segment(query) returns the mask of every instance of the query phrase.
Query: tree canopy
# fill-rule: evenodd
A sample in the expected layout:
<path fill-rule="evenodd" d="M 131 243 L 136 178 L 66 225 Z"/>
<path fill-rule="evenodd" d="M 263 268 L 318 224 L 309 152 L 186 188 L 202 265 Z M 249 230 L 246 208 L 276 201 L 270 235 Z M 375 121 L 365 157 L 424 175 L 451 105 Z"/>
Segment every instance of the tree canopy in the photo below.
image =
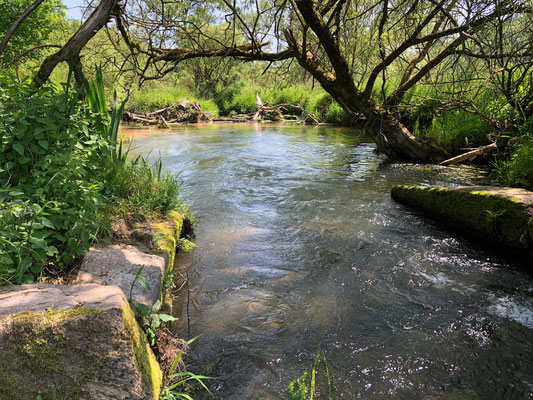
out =
<path fill-rule="evenodd" d="M 432 0 L 423 2 L 419 0 L 294 0 L 258 1 L 132 0 L 122 3 L 116 0 L 101 0 L 91 8 L 92 13 L 65 45 L 42 63 L 35 82 L 46 81 L 57 64 L 77 57 L 93 36 L 104 27 L 113 51 L 105 58 L 116 65 L 117 72 L 130 75 L 137 83 L 157 79 L 175 71 L 180 63 L 190 60 L 220 57 L 243 61 L 263 61 L 265 70 L 278 67 L 284 62 L 296 62 L 333 97 L 350 117 L 352 123 L 365 129 L 382 151 L 393 157 L 424 161 L 442 161 L 448 154 L 425 138 L 413 135 L 413 125 L 405 111 L 412 105 L 429 104 L 441 107 L 455 107 L 480 116 L 490 124 L 498 137 L 524 123 L 533 115 L 531 4 L 524 0 Z M 439 92 L 438 100 L 428 94 L 422 87 L 431 87 L 433 93 Z M 480 107 L 479 96 L 485 96 L 486 107 Z M 507 115 L 502 117 L 501 109 L 506 109 Z M 107 24 L 114 17 L 115 24 Z"/>

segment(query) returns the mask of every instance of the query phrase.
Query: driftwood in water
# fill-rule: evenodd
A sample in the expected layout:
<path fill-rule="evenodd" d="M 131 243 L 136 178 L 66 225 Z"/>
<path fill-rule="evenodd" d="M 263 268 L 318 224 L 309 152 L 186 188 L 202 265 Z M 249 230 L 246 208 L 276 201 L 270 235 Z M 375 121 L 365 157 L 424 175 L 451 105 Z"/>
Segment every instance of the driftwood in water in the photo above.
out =
<path fill-rule="evenodd" d="M 251 113 L 232 115 L 228 117 L 213 117 L 210 112 L 203 112 L 200 104 L 192 102 L 185 98 L 170 106 L 146 113 L 130 110 L 126 110 L 123 115 L 123 120 L 127 122 L 137 122 L 149 125 L 156 125 L 169 128 L 173 125 L 180 123 L 189 122 L 211 121 L 218 122 L 241 122 L 265 120 L 272 121 L 277 121 L 284 120 L 287 113 L 290 112 L 300 114 L 305 121 L 311 120 L 315 125 L 320 123 L 314 116 L 299 105 L 295 104 L 290 104 L 264 105 L 258 94 L 256 94 L 256 99 L 257 111 Z"/>
<path fill-rule="evenodd" d="M 461 162 L 472 161 L 480 156 L 486 157 L 491 154 L 497 152 L 498 148 L 495 142 L 485 146 L 482 146 L 462 154 L 443 161 L 439 165 L 451 165 L 461 163 Z"/>
<path fill-rule="evenodd" d="M 519 137 L 510 139 L 499 136 L 496 141 L 488 145 L 478 147 L 467 152 L 443 161 L 439 165 L 451 165 L 466 162 L 472 161 L 477 158 L 480 157 L 486 158 L 491 155 L 495 153 L 499 154 L 508 146 L 510 146 L 520 141 L 524 136 Z"/>
<path fill-rule="evenodd" d="M 288 111 L 290 110 L 298 112 L 304 117 L 304 120 L 311 120 L 313 123 L 318 124 L 320 123 L 313 115 L 297 104 L 279 104 L 271 106 L 265 106 L 261 100 L 258 94 L 256 94 L 256 103 L 258 110 L 254 115 L 253 120 L 258 120 L 263 117 L 267 117 L 266 119 L 272 118 L 283 119 L 282 111 Z"/>
<path fill-rule="evenodd" d="M 144 124 L 164 126 L 170 128 L 173 123 L 194 122 L 206 121 L 212 119 L 208 113 L 202 112 L 201 105 L 197 103 L 192 102 L 185 98 L 170 106 L 146 113 L 128 110 L 124 112 L 123 117 L 124 121 L 130 122 L 139 122 Z"/>

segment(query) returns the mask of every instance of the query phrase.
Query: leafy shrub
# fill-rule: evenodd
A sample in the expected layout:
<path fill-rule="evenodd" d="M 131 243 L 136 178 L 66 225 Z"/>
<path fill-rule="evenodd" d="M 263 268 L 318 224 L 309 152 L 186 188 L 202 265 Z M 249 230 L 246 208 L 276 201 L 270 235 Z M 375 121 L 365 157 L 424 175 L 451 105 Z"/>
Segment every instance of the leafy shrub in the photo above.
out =
<path fill-rule="evenodd" d="M 510 161 L 506 165 L 506 176 L 509 183 L 514 186 L 520 186 L 533 191 L 533 137 L 530 136 L 529 138 L 515 148 L 511 155 Z"/>
<path fill-rule="evenodd" d="M 93 113 L 77 101 L 77 94 L 65 88 L 46 86 L 33 93 L 28 81 L 19 84 L 5 77 L 0 77 L 0 107 L 2 114 L 0 121 L 0 183 L 2 187 L 0 196 L 0 283 L 24 283 L 32 280 L 52 265 L 61 267 L 72 263 L 96 236 L 103 227 L 98 217 L 98 210 L 103 201 L 100 192 L 101 183 L 98 179 L 110 151 L 110 144 L 93 127 L 102 124 L 102 116 Z"/>
<path fill-rule="evenodd" d="M 350 119 L 348 115 L 333 98 L 330 94 L 321 89 L 316 89 L 310 96 L 306 105 L 306 109 L 313 114 L 319 117 L 319 119 L 328 123 L 345 124 L 350 124 Z"/>
<path fill-rule="evenodd" d="M 96 83 L 86 85 L 86 102 L 79 101 L 79 93 L 66 85 L 62 87 L 47 85 L 35 91 L 27 81 L 20 83 L 6 77 L 0 77 L 0 186 L 0 285 L 29 283 L 45 272 L 58 271 L 73 263 L 92 242 L 108 233 L 111 216 L 126 213 L 130 222 L 155 214 L 163 214 L 181 207 L 179 192 L 180 184 L 176 176 L 163 173 L 161 162 L 151 165 L 141 158 L 128 162 L 121 144 L 117 146 L 116 138 L 121 109 L 115 98 L 111 118 L 108 114 L 101 76 Z"/>

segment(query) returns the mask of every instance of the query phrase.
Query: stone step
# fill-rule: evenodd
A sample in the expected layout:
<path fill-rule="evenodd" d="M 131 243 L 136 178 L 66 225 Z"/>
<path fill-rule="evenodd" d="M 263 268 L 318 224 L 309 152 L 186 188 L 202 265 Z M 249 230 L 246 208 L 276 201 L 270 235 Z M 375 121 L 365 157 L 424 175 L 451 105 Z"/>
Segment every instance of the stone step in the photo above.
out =
<path fill-rule="evenodd" d="M 0 287 L 0 372 L 0 399 L 19 400 L 35 399 L 39 394 L 44 398 L 51 398 L 54 391 L 57 399 L 100 400 L 125 400 L 158 399 L 161 388 L 162 374 L 159 366 L 143 332 L 137 323 L 122 289 L 117 286 L 105 286 L 96 284 L 66 285 L 33 284 L 20 286 Z"/>

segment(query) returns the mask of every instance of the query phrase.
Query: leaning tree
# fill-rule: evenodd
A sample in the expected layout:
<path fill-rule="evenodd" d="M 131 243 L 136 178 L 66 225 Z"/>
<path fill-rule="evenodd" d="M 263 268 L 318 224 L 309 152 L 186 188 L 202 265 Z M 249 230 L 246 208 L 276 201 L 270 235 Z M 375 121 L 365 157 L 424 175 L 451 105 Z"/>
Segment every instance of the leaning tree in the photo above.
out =
<path fill-rule="evenodd" d="M 280 0 L 271 1 L 251 0 L 196 1 L 192 0 L 100 0 L 80 28 L 60 50 L 45 59 L 36 77 L 37 83 L 46 81 L 57 64 L 77 57 L 89 40 L 114 17 L 116 23 L 108 29 L 110 39 L 120 37 L 123 44 L 116 44 L 123 66 L 136 71 L 141 80 L 155 79 L 175 70 L 177 64 L 185 60 L 202 57 L 231 57 L 246 61 L 259 60 L 268 62 L 268 67 L 287 60 L 295 60 L 335 99 L 351 118 L 353 123 L 360 126 L 376 143 L 379 150 L 394 158 L 436 162 L 446 159 L 446 154 L 425 137 L 413 135 L 402 121 L 399 107 L 407 94 L 416 85 L 429 80 L 439 80 L 444 62 L 453 59 L 456 65 L 464 58 L 482 54 L 485 60 L 494 60 L 494 54 L 487 54 L 491 46 L 480 46 L 486 26 L 530 15 L 532 7 L 528 0 Z M 500 72 L 486 69 L 486 73 L 496 75 Z M 213 26 L 219 27 L 217 35 L 213 35 Z M 216 43 L 215 47 L 206 47 L 204 43 Z"/>

